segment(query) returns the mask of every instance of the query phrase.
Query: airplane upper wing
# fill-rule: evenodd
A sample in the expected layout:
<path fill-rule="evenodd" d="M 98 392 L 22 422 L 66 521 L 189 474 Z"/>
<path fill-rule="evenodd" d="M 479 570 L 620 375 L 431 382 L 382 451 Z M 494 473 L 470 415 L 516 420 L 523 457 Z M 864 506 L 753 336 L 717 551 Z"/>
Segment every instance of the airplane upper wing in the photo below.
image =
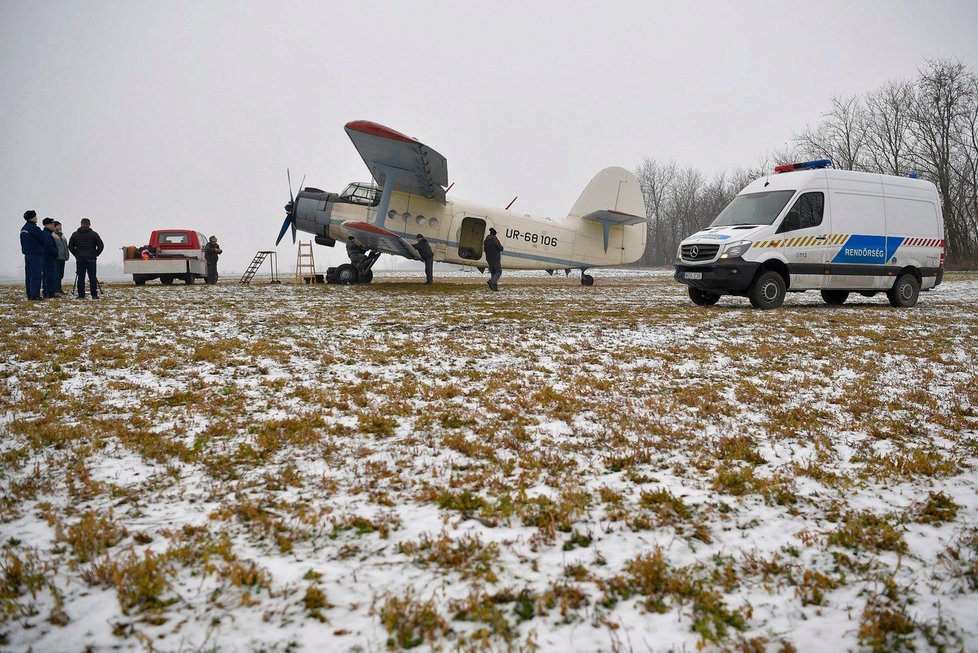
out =
<path fill-rule="evenodd" d="M 447 161 L 444 156 L 420 142 L 394 130 L 373 122 L 360 120 L 347 123 L 345 129 L 378 185 L 384 188 L 388 175 L 388 170 L 393 168 L 405 174 L 393 175 L 393 189 L 427 198 L 445 204 L 445 187 L 448 183 Z"/>
<path fill-rule="evenodd" d="M 402 256 L 409 259 L 422 260 L 420 255 L 411 243 L 395 233 L 372 224 L 355 221 L 347 221 L 342 224 L 343 228 L 359 242 L 368 249 Z"/>

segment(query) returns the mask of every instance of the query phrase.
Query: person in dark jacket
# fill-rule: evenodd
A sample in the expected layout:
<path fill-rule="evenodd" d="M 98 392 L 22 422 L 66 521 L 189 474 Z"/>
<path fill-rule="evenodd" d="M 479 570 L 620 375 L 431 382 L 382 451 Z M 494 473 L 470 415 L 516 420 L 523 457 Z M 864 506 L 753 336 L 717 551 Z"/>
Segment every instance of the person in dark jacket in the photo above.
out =
<path fill-rule="evenodd" d="M 207 275 L 205 279 L 207 284 L 216 284 L 218 280 L 217 264 L 219 256 L 223 252 L 218 243 L 216 236 L 211 236 L 204 249 L 205 257 L 207 264 Z"/>
<path fill-rule="evenodd" d="M 347 238 L 346 250 L 351 262 L 358 271 L 362 271 L 362 267 L 367 259 L 366 250 L 356 240 L 352 235 Z"/>
<path fill-rule="evenodd" d="M 44 243 L 42 229 L 37 226 L 37 216 L 35 211 L 29 210 L 24 213 L 25 224 L 20 233 L 21 248 L 25 258 L 25 287 L 28 300 L 41 300 L 41 287 L 43 266 Z"/>
<path fill-rule="evenodd" d="M 42 296 L 48 299 L 56 298 L 60 282 L 58 275 L 58 251 L 56 241 L 54 237 L 54 219 L 47 217 L 42 220 L 42 234 L 44 241 L 44 257 L 42 277 Z"/>
<path fill-rule="evenodd" d="M 54 236 L 58 251 L 58 272 L 57 295 L 62 296 L 66 294 L 63 290 L 63 281 L 65 265 L 69 257 L 68 244 L 68 239 L 64 236 L 61 221 L 54 220 Z"/>
<path fill-rule="evenodd" d="M 490 279 L 487 283 L 492 291 L 498 291 L 498 281 L 502 274 L 501 259 L 501 254 L 504 249 L 497 236 L 495 228 L 490 228 L 489 233 L 484 242 L 483 246 L 484 252 L 490 273 Z"/>
<path fill-rule="evenodd" d="M 99 295 L 97 277 L 96 259 L 103 251 L 104 245 L 98 233 L 91 229 L 91 221 L 87 218 L 82 218 L 79 229 L 71 235 L 68 246 L 70 253 L 76 258 L 76 268 L 78 280 L 78 299 L 85 299 L 85 275 L 88 275 L 92 298 L 97 299 Z"/>
<path fill-rule="evenodd" d="M 418 242 L 414 246 L 416 250 L 421 256 L 425 266 L 426 284 L 433 284 L 433 252 L 428 242 L 421 233 L 417 235 Z"/>

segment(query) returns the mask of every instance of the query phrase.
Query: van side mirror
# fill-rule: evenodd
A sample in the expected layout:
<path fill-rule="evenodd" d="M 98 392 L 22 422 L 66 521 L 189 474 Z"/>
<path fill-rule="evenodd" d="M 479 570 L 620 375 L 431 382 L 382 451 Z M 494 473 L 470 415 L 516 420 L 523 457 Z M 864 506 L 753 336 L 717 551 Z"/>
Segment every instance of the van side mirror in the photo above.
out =
<path fill-rule="evenodd" d="M 800 227 L 800 213 L 796 210 L 790 210 L 786 215 L 780 227 L 777 232 L 782 233 L 799 229 Z"/>

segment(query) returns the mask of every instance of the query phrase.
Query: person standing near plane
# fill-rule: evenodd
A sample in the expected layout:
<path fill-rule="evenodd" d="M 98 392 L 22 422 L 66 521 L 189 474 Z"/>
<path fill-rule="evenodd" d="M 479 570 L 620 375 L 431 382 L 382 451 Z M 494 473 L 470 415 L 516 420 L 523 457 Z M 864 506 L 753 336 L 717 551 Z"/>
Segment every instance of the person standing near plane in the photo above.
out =
<path fill-rule="evenodd" d="M 57 284 L 57 295 L 62 296 L 66 294 L 63 289 L 63 281 L 65 266 L 69 257 L 68 244 L 67 238 L 63 234 L 62 225 L 59 221 L 55 220 L 53 233 L 58 251 Z"/>
<path fill-rule="evenodd" d="M 207 284 L 216 284 L 218 280 L 217 266 L 219 255 L 223 253 L 218 243 L 216 236 L 212 235 L 209 240 L 204 249 L 205 257 L 207 264 L 207 275 L 205 280 Z"/>
<path fill-rule="evenodd" d="M 433 262 L 434 254 L 428 242 L 422 234 L 417 234 L 418 241 L 414 246 L 416 250 L 422 257 L 425 266 L 426 284 L 433 284 Z"/>
<path fill-rule="evenodd" d="M 489 233 L 484 242 L 483 246 L 486 259 L 490 273 L 490 279 L 487 283 L 492 291 L 498 291 L 498 281 L 502 274 L 501 259 L 501 254 L 504 250 L 497 236 L 496 228 L 490 228 Z"/>
<path fill-rule="evenodd" d="M 81 218 L 79 229 L 70 236 L 68 247 L 70 252 L 76 259 L 77 283 L 78 299 L 85 299 L 85 275 L 88 275 L 92 299 L 98 299 L 99 294 L 97 280 L 97 268 L 96 264 L 97 258 L 103 251 L 104 245 L 98 233 L 91 229 L 91 221 L 87 218 Z"/>
<path fill-rule="evenodd" d="M 37 225 L 37 216 L 35 211 L 29 210 L 23 214 L 25 223 L 20 233 L 22 252 L 25 258 L 25 287 L 28 300 L 41 300 L 41 288 L 43 265 L 44 244 L 42 231 Z"/>
<path fill-rule="evenodd" d="M 54 233 L 54 219 L 47 217 L 42 220 L 43 228 L 42 233 L 44 244 L 42 281 L 42 296 L 48 299 L 56 298 L 60 282 L 58 275 L 58 250 Z"/>

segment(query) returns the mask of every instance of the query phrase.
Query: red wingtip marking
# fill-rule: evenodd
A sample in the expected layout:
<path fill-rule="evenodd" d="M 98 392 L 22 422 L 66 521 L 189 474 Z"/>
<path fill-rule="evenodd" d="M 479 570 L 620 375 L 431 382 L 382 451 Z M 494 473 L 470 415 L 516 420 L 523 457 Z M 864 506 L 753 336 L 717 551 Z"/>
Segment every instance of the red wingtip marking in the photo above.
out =
<path fill-rule="evenodd" d="M 372 224 L 361 222 L 348 222 L 343 224 L 344 227 L 350 230 L 357 231 L 363 231 L 385 236 L 391 236 L 396 238 L 400 238 L 397 234 Z"/>
<path fill-rule="evenodd" d="M 344 127 L 348 130 L 355 131 L 383 138 L 411 143 L 418 143 L 418 141 L 399 132 L 374 122 L 362 120 L 348 122 Z"/>

